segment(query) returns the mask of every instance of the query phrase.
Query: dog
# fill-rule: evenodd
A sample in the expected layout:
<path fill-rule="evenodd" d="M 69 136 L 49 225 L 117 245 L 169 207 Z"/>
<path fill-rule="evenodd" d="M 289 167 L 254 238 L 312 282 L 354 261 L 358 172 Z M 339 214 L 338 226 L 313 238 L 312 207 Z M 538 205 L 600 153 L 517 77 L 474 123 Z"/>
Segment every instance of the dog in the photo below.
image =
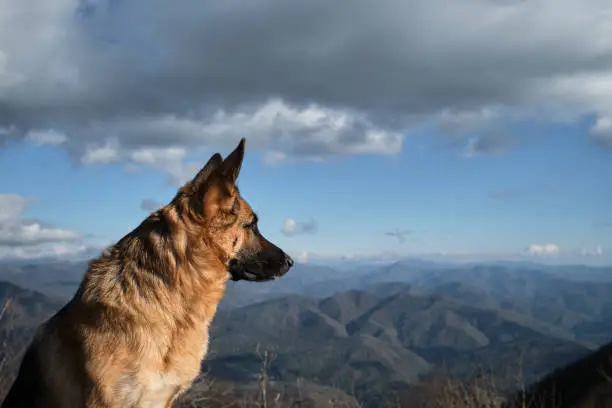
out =
<path fill-rule="evenodd" d="M 236 183 L 244 158 L 245 142 L 243 137 L 233 152 L 223 159 L 219 153 L 214 154 L 193 179 L 182 186 L 169 204 L 149 215 L 141 224 L 88 264 L 88 268 L 74 297 L 59 311 L 39 327 L 21 362 L 17 376 L 1 407 L 6 408 L 129 408 L 168 408 L 193 382 L 207 353 L 209 338 L 208 329 L 229 280 L 266 281 L 280 278 L 292 268 L 293 261 L 289 255 L 266 239 L 259 231 L 257 216 L 240 193 Z"/>

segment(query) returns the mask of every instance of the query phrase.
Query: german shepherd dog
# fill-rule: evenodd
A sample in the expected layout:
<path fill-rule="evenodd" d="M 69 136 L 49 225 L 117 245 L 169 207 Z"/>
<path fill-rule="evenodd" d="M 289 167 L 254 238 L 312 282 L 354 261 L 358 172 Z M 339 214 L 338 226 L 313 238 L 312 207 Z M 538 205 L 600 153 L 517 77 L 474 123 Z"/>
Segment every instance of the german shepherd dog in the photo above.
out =
<path fill-rule="evenodd" d="M 200 372 L 201 362 L 208 350 L 208 330 L 228 280 L 265 281 L 280 278 L 293 266 L 293 259 L 261 235 L 256 214 L 241 196 L 236 181 L 243 161 L 245 142 L 244 137 L 234 151 L 223 160 L 219 153 L 214 154 L 193 180 L 183 185 L 169 204 L 151 214 L 137 227 L 91 262 L 75 295 L 62 309 L 39 327 L 21 362 L 18 374 L 1 408 L 120 408 L 171 407 L 178 396 L 185 391 Z"/>

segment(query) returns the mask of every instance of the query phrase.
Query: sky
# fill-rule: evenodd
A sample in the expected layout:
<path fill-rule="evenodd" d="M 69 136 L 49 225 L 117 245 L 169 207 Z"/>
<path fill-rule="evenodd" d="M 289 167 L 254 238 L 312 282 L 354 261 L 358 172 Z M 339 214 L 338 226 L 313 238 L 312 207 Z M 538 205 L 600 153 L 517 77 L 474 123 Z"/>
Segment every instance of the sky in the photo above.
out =
<path fill-rule="evenodd" d="M 191 178 L 215 151 L 227 155 L 242 136 L 247 138 L 246 155 L 239 181 L 241 192 L 259 214 L 262 233 L 304 263 L 340 259 L 394 259 L 413 256 L 450 260 L 488 260 L 501 259 L 612 265 L 612 3 L 596 0 L 479 0 L 381 1 L 356 0 L 350 5 L 325 1 L 236 0 L 167 2 L 160 0 L 33 0 L 29 2 L 0 1 L 0 260 L 48 258 L 73 259 L 94 256 L 138 225 L 154 209 L 168 202 L 181 184 Z"/>

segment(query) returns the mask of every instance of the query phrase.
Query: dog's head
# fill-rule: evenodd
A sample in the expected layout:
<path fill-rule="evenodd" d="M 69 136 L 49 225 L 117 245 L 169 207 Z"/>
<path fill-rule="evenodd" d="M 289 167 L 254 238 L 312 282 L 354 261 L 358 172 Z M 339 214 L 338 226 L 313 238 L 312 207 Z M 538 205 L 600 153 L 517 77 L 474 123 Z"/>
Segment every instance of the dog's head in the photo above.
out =
<path fill-rule="evenodd" d="M 232 280 L 263 281 L 279 278 L 289 271 L 293 264 L 291 257 L 264 237 L 259 230 L 257 216 L 245 199 L 241 195 L 236 184 L 243 160 L 246 141 L 243 137 L 235 150 L 223 160 L 220 154 L 214 154 L 191 182 L 185 186 L 193 213 L 200 217 L 205 226 L 202 232 L 202 237 L 226 266 Z"/>

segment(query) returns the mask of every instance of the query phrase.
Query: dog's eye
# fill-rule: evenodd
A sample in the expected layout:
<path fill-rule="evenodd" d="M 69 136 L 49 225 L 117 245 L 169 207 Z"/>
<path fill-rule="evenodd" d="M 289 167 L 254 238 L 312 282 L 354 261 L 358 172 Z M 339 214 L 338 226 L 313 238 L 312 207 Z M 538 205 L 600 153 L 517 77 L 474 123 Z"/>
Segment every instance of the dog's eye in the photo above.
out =
<path fill-rule="evenodd" d="M 253 220 L 250 222 L 242 225 L 246 229 L 252 229 L 256 228 L 258 220 L 257 216 L 254 216 Z"/>
<path fill-rule="evenodd" d="M 249 223 L 243 224 L 243 227 L 246 229 L 253 229 L 257 226 L 257 222 L 256 220 Z"/>

